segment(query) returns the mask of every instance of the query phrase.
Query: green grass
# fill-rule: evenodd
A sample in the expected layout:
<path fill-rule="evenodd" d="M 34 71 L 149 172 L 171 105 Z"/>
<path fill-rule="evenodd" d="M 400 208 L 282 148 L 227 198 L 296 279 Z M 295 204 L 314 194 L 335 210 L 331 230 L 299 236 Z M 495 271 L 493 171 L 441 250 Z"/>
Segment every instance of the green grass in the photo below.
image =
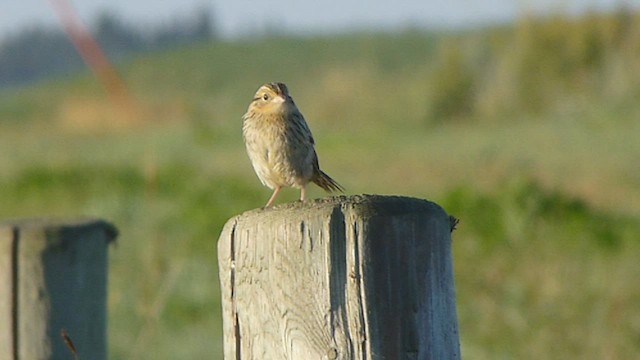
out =
<path fill-rule="evenodd" d="M 332 37 L 263 39 L 254 42 L 214 43 L 135 59 L 119 68 L 137 103 L 133 112 L 113 107 L 93 78 L 84 75 L 3 94 L 0 101 L 0 216 L 6 217 L 94 215 L 114 222 L 122 235 L 110 251 L 109 306 L 109 339 L 110 359 L 180 359 L 221 358 L 221 319 L 215 247 L 223 223 L 235 214 L 263 205 L 270 193 L 253 174 L 240 137 L 241 117 L 253 92 L 264 81 L 285 80 L 313 129 L 322 168 L 347 187 L 349 193 L 401 194 L 434 200 L 461 219 L 453 244 L 462 356 L 474 359 L 631 358 L 640 351 L 640 268 L 637 264 L 640 247 L 640 178 L 639 105 L 635 100 L 640 90 L 635 64 L 636 48 L 626 46 L 639 30 L 619 30 L 616 15 L 570 20 L 559 19 L 463 34 L 355 34 Z M 567 45 L 565 35 L 581 44 L 583 32 L 596 39 L 596 50 L 577 49 L 555 54 L 543 44 Z M 295 190 L 284 190 L 280 202 L 296 199 Z M 612 28 L 624 35 L 618 41 L 608 35 Z M 537 51 L 546 59 L 541 63 L 529 56 Z M 320 189 L 310 188 L 310 196 L 324 196 Z M 599 53 L 593 61 L 578 55 Z M 561 65 L 573 61 L 566 72 Z"/>
<path fill-rule="evenodd" d="M 440 203 L 463 219 L 454 238 L 454 258 L 463 356 L 476 359 L 515 358 L 535 359 L 542 358 L 626 358 L 638 350 L 638 307 L 636 303 L 640 296 L 640 292 L 634 284 L 640 273 L 640 269 L 635 265 L 640 247 L 640 223 L 633 217 L 615 216 L 592 209 L 582 201 L 559 193 L 543 191 L 536 183 L 519 180 L 504 184 L 501 190 L 491 194 L 477 194 L 473 188 L 463 187 L 453 190 Z"/>

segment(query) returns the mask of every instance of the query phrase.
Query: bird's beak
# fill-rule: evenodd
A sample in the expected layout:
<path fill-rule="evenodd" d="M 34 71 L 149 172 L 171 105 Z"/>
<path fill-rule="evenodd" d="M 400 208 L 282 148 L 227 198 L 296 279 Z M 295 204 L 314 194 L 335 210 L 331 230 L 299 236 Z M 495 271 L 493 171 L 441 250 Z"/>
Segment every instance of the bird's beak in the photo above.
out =
<path fill-rule="evenodd" d="M 280 95 L 278 96 L 276 96 L 273 101 L 278 104 L 286 102 L 286 96 Z"/>

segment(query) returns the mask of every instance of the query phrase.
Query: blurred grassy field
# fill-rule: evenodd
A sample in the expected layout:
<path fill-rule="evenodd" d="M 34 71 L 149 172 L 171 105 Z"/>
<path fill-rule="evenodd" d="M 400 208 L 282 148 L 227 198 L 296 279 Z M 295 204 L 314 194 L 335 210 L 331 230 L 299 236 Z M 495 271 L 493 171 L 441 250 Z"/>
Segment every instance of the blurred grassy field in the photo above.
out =
<path fill-rule="evenodd" d="M 468 359 L 626 359 L 640 353 L 640 166 L 640 102 L 640 16 L 623 13 L 574 19 L 521 20 L 516 26 L 464 33 L 359 34 L 305 38 L 268 38 L 230 43 L 219 42 L 135 59 L 118 68 L 135 99 L 136 109 L 115 108 L 89 73 L 0 94 L 0 217 L 93 215 L 115 222 L 122 235 L 110 253 L 109 308 L 109 350 L 112 359 L 221 359 L 221 323 L 215 245 L 223 223 L 234 214 L 263 205 L 270 193 L 254 176 L 241 141 L 241 117 L 255 89 L 264 81 L 285 81 L 314 131 L 322 168 L 347 187 L 349 194 L 368 193 L 408 195 L 433 200 L 461 219 L 453 245 L 462 354 Z M 279 201 L 295 201 L 297 193 L 289 189 Z M 325 196 L 314 187 L 310 196 Z"/>

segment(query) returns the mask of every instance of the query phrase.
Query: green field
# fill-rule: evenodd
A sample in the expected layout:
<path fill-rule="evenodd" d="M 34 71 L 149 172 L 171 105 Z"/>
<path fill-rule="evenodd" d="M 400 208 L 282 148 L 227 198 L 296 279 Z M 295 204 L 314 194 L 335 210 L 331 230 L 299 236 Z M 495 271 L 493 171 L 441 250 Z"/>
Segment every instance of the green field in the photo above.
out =
<path fill-rule="evenodd" d="M 252 41 L 220 42 L 149 55 L 118 66 L 134 100 L 134 108 L 117 108 L 89 73 L 0 94 L 0 217 L 7 218 L 50 215 L 59 217 L 94 216 L 112 221 L 122 234 L 110 252 L 109 297 L 109 350 L 111 359 L 221 359 L 221 322 L 215 246 L 224 222 L 232 216 L 263 205 L 271 193 L 254 176 L 241 139 L 241 116 L 258 85 L 268 81 L 284 81 L 313 129 L 322 168 L 347 188 L 347 194 L 371 193 L 404 195 L 434 200 L 462 221 L 452 237 L 462 354 L 465 359 L 629 359 L 640 353 L 640 101 L 640 16 L 622 13 L 573 19 L 523 20 L 514 26 L 463 33 L 440 33 L 352 34 L 329 37 L 269 37 Z M 285 190 L 278 201 L 294 201 L 298 195 L 295 190 Z M 310 188 L 311 197 L 325 196 L 318 188 Z"/>

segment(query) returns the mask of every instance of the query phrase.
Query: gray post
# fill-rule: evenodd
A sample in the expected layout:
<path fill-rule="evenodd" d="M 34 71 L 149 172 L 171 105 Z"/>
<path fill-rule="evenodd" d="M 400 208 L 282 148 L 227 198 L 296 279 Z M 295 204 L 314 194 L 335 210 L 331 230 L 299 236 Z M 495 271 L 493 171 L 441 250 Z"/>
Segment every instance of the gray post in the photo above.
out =
<path fill-rule="evenodd" d="M 79 359 L 106 360 L 106 299 L 107 277 L 107 244 L 116 238 L 116 228 L 101 220 L 87 220 L 67 221 L 36 219 L 30 219 L 0 223 L 0 359 L 74 359 L 60 334 L 64 329 L 75 347 Z"/>
<path fill-rule="evenodd" d="M 225 359 L 460 359 L 451 253 L 450 249 L 452 220 L 437 204 L 413 198 L 363 195 L 347 197 L 337 197 L 305 203 L 298 202 L 264 210 L 253 210 L 230 219 L 225 226 L 218 242 L 218 255 L 222 296 Z"/>

